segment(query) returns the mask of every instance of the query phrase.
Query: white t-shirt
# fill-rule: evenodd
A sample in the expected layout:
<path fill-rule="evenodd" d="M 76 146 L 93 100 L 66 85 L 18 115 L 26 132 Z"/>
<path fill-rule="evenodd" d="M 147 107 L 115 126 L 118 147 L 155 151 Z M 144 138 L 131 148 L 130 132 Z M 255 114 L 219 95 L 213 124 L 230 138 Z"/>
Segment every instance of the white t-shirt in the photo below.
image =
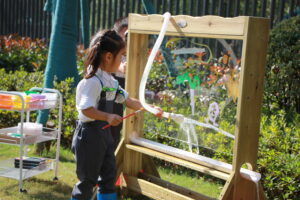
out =
<path fill-rule="evenodd" d="M 78 119 L 83 122 L 94 121 L 94 119 L 92 119 L 86 116 L 82 113 L 82 110 L 92 107 L 96 107 L 97 109 L 100 98 L 100 94 L 102 90 L 108 90 L 110 91 L 106 91 L 106 99 L 109 100 L 114 100 L 114 98 L 116 103 L 124 103 L 127 98 L 128 98 L 128 94 L 124 89 L 120 87 L 117 80 L 115 80 L 111 74 L 101 70 L 102 69 L 98 69 L 98 70 L 95 75 L 97 75 L 87 79 L 82 79 L 77 86 L 76 93 L 76 108 L 78 112 Z M 115 98 L 116 92 L 117 89 L 122 90 L 122 94 L 117 94 L 116 100 Z M 102 85 L 101 86 L 100 80 L 102 81 Z"/>

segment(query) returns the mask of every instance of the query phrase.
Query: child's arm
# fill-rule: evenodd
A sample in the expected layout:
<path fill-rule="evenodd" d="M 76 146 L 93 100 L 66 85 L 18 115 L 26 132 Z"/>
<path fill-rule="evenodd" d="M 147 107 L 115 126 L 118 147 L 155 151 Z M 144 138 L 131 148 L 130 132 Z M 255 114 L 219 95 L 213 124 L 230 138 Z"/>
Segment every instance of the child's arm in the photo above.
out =
<path fill-rule="evenodd" d="M 126 106 L 134 110 L 138 110 L 142 108 L 143 107 L 139 100 L 137 99 L 132 98 L 128 97 L 126 100 Z M 156 115 L 154 116 L 161 117 L 163 112 L 162 109 L 156 106 L 151 106 L 154 107 L 158 111 Z"/>
<path fill-rule="evenodd" d="M 139 100 L 137 99 L 128 97 L 128 99 L 127 97 L 125 104 L 126 102 L 126 107 L 127 107 L 134 110 L 138 110 L 142 108 L 143 107 Z"/>
<path fill-rule="evenodd" d="M 122 121 L 122 117 L 118 115 L 114 114 L 112 114 L 100 111 L 93 107 L 92 107 L 82 110 L 82 113 L 86 116 L 92 119 L 104 121 L 106 121 L 113 126 L 115 126 L 119 125 Z"/>

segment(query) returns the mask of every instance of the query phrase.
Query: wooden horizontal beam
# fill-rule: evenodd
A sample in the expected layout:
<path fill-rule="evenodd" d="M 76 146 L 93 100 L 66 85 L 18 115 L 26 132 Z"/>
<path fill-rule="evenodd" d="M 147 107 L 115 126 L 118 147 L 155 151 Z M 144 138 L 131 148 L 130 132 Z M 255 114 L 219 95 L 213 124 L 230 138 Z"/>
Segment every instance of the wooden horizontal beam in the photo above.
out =
<path fill-rule="evenodd" d="M 200 199 L 213 200 L 215 199 L 204 195 L 188 189 L 177 185 L 161 179 L 147 174 L 145 173 L 140 173 L 139 175 L 139 179 L 140 178 L 147 181 L 162 187 L 176 192 L 193 199 Z"/>
<path fill-rule="evenodd" d="M 199 17 L 195 17 L 184 15 L 179 15 L 175 16 L 171 16 L 170 21 L 167 28 L 166 35 L 175 35 L 182 36 L 180 35 L 188 36 L 197 35 L 199 38 L 199 35 L 218 35 L 219 38 L 223 38 L 223 34 L 226 37 L 231 37 L 232 39 L 236 39 L 236 36 L 241 36 L 240 37 L 244 35 L 244 24 L 248 17 L 242 16 L 231 18 L 227 18 L 216 16 L 211 15 Z M 150 34 L 158 34 L 161 29 L 163 21 L 163 15 L 156 15 L 158 14 L 151 15 L 129 14 L 129 28 L 130 32 Z"/>
<path fill-rule="evenodd" d="M 222 35 L 218 34 L 208 34 L 190 33 L 183 33 L 173 32 L 169 32 L 165 34 L 167 35 L 165 36 L 170 36 L 187 37 L 194 37 L 201 38 L 218 39 L 225 39 L 240 40 L 244 40 L 244 36 L 240 35 L 242 36 L 237 35 L 235 36 L 231 35 L 227 35 L 223 34 Z M 158 35 L 159 33 L 160 32 L 149 30 L 130 30 L 127 32 L 132 33 L 147 35 Z"/>
<path fill-rule="evenodd" d="M 194 199 L 171 190 L 160 186 L 142 179 L 132 176 L 124 175 L 124 179 L 126 183 L 125 184 L 123 180 L 122 183 L 122 187 L 126 187 L 131 190 L 157 200 L 194 200 Z M 202 199 L 202 198 L 198 200 L 211 200 L 206 198 Z"/>
<path fill-rule="evenodd" d="M 154 150 L 139 146 L 136 145 L 126 144 L 126 148 L 135 151 L 148 155 L 167 161 L 178 165 L 182 166 L 210 175 L 221 179 L 226 180 L 228 179 L 230 175 L 227 173 L 198 164 L 172 156 Z"/>

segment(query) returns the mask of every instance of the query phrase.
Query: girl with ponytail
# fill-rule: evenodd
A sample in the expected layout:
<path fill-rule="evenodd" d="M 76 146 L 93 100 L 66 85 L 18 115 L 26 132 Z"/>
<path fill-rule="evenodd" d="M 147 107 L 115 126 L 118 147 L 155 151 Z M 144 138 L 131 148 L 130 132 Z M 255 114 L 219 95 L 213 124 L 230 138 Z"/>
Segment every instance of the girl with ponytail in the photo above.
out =
<path fill-rule="evenodd" d="M 73 136 L 72 145 L 72 151 L 75 155 L 76 163 L 76 171 L 79 182 L 74 185 L 72 193 L 72 200 L 87 200 L 91 199 L 94 187 L 97 183 L 99 187 L 97 198 L 99 200 L 116 200 L 115 186 L 116 166 L 114 152 L 115 148 L 114 146 L 115 142 L 111 134 L 111 128 L 102 129 L 107 125 L 116 126 L 121 123 L 122 117 L 113 113 L 113 107 L 114 103 L 124 104 L 128 107 L 134 110 L 139 110 L 142 106 L 139 100 L 128 97 L 128 93 L 119 85 L 117 80 L 113 78 L 112 74 L 118 70 L 122 57 L 126 52 L 126 45 L 124 40 L 113 30 L 105 30 L 99 32 L 92 38 L 84 64 L 85 68 L 85 73 L 84 77 L 79 83 L 76 89 L 76 108 L 78 112 L 78 120 L 75 132 Z M 157 108 L 161 116 L 162 110 Z"/>

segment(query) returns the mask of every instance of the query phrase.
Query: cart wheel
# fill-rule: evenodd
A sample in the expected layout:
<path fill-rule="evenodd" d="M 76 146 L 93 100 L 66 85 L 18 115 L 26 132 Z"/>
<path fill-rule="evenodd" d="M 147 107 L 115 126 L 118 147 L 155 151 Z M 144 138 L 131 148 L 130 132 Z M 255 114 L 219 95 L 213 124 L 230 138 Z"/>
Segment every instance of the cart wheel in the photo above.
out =
<path fill-rule="evenodd" d="M 54 176 L 53 181 L 58 181 L 58 179 L 59 178 L 55 177 Z"/>
<path fill-rule="evenodd" d="M 25 189 L 20 189 L 19 191 L 22 193 L 27 193 L 27 190 Z"/>

